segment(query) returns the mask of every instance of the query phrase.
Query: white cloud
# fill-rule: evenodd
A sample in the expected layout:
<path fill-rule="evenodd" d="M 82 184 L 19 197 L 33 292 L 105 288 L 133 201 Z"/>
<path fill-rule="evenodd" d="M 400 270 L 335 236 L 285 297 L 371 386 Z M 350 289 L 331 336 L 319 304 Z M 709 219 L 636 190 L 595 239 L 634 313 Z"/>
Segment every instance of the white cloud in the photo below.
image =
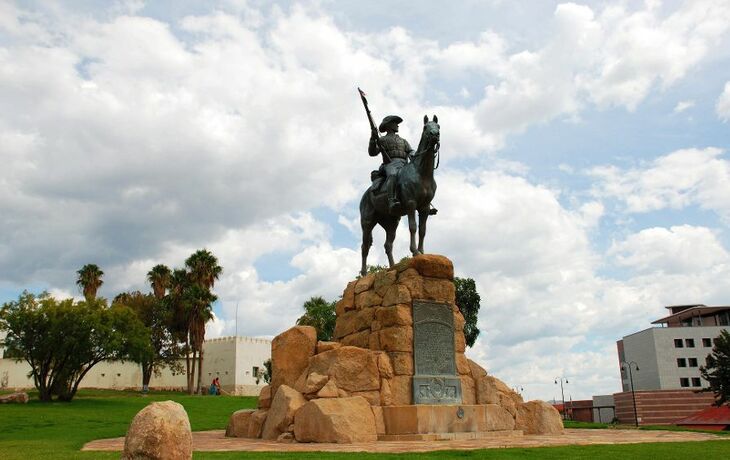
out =
<path fill-rule="evenodd" d="M 725 122 L 730 121 L 730 80 L 725 85 L 723 91 L 719 97 L 716 103 L 716 112 L 719 118 Z"/>
<path fill-rule="evenodd" d="M 687 100 L 685 101 L 681 101 L 677 103 L 673 110 L 674 113 L 681 113 L 688 109 L 694 107 L 696 103 L 692 100 Z"/>
<path fill-rule="evenodd" d="M 615 256 L 618 264 L 629 267 L 641 273 L 661 272 L 666 273 L 691 274 L 717 265 L 730 263 L 727 251 L 723 247 L 712 230 L 707 228 L 684 225 L 668 228 L 657 227 L 646 229 L 629 236 L 624 240 L 613 244 L 607 254 Z"/>
<path fill-rule="evenodd" d="M 712 147 L 702 149 L 682 149 L 660 157 L 640 167 L 624 170 L 614 166 L 594 167 L 589 173 L 597 182 L 592 191 L 595 197 L 615 198 L 624 203 L 628 212 L 639 213 L 668 208 L 680 209 L 692 205 L 715 211 L 725 219 L 730 219 L 730 202 L 726 199 L 730 191 L 730 162 L 722 158 L 723 150 Z"/>
<path fill-rule="evenodd" d="M 599 277 L 601 258 L 591 239 L 607 211 L 603 199 L 618 198 L 630 212 L 696 205 L 728 216 L 728 164 L 719 149 L 684 149 L 628 170 L 608 166 L 591 171 L 599 183 L 587 202 L 533 182 L 529 164 L 494 157 L 507 143 L 507 135 L 556 118 L 576 119 L 592 104 L 636 108 L 655 87 L 667 88 L 698 67 L 711 47 L 728 32 L 727 2 L 689 2 L 668 15 L 653 7 L 558 5 L 546 28 L 545 42 L 527 48 L 489 30 L 471 41 L 441 43 L 400 27 L 368 33 L 347 31 L 316 7 L 256 9 L 245 2 L 171 22 L 140 16 L 139 2 L 129 0 L 100 16 L 74 15 L 59 8 L 31 13 L 7 4 L 0 5 L 0 28 L 7 38 L 0 48 L 0 214 L 0 272 L 4 283 L 49 285 L 58 294 L 74 293 L 73 272 L 85 262 L 97 263 L 108 273 L 102 291 L 111 296 L 123 289 L 144 289 L 145 271 L 158 262 L 178 267 L 196 248 L 207 247 L 217 255 L 225 270 L 215 289 L 220 299 L 219 316 L 209 325 L 208 336 L 233 334 L 237 301 L 240 334 L 273 336 L 294 323 L 305 300 L 315 294 L 335 299 L 359 268 L 360 248 L 334 246 L 332 222 L 319 221 L 311 210 L 327 206 L 352 233 L 360 233 L 353 209 L 377 162 L 364 154 L 369 134 L 354 86 L 364 86 L 376 116 L 399 112 L 405 119 L 401 133 L 415 145 L 424 113 L 438 113 L 443 133 L 442 160 L 449 167 L 469 156 L 477 166 L 469 173 L 446 167 L 438 172 L 440 214 L 430 220 L 426 248 L 452 257 L 458 274 L 475 278 L 484 302 L 479 322 L 484 332 L 471 354 L 508 382 L 528 387 L 528 397 L 551 397 L 557 373 L 577 379 L 575 397 L 618 390 L 613 341 L 657 316 L 663 304 L 688 299 L 709 303 L 730 294 L 719 281 L 727 278 L 726 249 L 708 229 L 679 227 L 641 232 L 615 244 L 612 254 L 626 272 L 626 280 Z M 295 276 L 281 281 L 264 280 L 256 265 L 275 253 Z M 370 263 L 384 262 L 381 234 L 370 255 Z M 407 232 L 400 228 L 395 256 L 407 254 Z M 454 83 L 454 94 L 446 94 L 432 82 L 441 79 Z M 689 260 L 687 247 L 700 248 L 697 260 Z M 676 248 L 672 255 L 660 254 L 662 244 Z M 463 102 L 478 96 L 482 86 L 482 99 L 467 107 Z M 694 266 L 694 273 L 665 268 Z M 718 102 L 718 116 L 726 117 L 724 106 Z"/>

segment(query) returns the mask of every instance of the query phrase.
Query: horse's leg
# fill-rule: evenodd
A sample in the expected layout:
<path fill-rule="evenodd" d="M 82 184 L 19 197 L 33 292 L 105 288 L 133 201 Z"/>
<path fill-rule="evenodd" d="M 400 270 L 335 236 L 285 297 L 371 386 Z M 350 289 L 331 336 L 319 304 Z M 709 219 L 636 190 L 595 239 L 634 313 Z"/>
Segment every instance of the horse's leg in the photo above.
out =
<path fill-rule="evenodd" d="M 393 247 L 393 243 L 395 239 L 399 219 L 393 222 L 389 222 L 384 228 L 386 232 L 386 240 L 384 245 L 386 254 L 388 258 L 389 263 L 389 267 L 393 267 L 394 261 L 392 251 Z"/>
<path fill-rule="evenodd" d="M 411 208 L 408 212 L 408 220 L 410 235 L 410 250 L 413 256 L 419 255 L 416 243 L 416 238 L 415 238 L 417 227 L 415 212 L 415 210 Z"/>
<path fill-rule="evenodd" d="M 363 239 L 361 248 L 362 262 L 360 274 L 364 277 L 367 273 L 367 259 L 369 251 L 373 241 L 372 235 L 372 231 L 374 226 L 368 222 L 367 223 L 363 222 L 362 227 Z"/>
<path fill-rule="evenodd" d="M 424 242 L 426 231 L 426 225 L 429 214 L 429 208 L 427 207 L 418 211 L 418 215 L 419 219 L 418 230 L 419 237 L 418 248 L 419 253 L 422 254 L 424 253 Z"/>

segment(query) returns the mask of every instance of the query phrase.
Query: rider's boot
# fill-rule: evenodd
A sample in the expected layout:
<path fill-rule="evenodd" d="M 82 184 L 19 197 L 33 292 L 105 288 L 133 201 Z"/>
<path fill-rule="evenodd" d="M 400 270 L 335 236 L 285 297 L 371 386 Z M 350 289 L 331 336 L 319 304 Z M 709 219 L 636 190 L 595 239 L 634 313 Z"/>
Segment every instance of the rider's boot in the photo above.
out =
<path fill-rule="evenodd" d="M 386 188 L 388 195 L 388 204 L 390 213 L 400 213 L 401 203 L 397 200 L 396 189 L 396 176 L 392 175 L 387 178 L 386 183 Z"/>

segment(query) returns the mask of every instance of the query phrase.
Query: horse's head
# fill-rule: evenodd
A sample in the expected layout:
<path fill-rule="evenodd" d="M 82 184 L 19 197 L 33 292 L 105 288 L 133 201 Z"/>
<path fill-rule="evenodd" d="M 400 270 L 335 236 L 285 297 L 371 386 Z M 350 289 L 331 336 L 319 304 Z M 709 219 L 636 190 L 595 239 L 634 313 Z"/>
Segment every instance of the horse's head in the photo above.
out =
<path fill-rule="evenodd" d="M 435 114 L 432 120 L 429 120 L 427 115 L 424 115 L 424 125 L 422 137 L 426 140 L 427 144 L 424 146 L 427 148 L 433 148 L 435 153 L 437 152 L 440 144 L 440 127 L 438 123 L 438 118 Z"/>

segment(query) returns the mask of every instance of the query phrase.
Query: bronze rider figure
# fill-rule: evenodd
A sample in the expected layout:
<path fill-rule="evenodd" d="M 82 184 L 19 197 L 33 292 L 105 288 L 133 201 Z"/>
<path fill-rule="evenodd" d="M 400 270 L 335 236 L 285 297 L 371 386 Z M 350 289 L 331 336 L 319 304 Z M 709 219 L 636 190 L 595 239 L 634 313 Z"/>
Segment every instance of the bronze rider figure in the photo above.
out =
<path fill-rule="evenodd" d="M 379 131 L 387 133 L 378 139 L 378 134 L 373 130 L 369 143 L 368 152 L 370 156 L 376 156 L 381 153 L 383 158 L 383 163 L 380 167 L 380 171 L 385 173 L 385 186 L 388 196 L 388 206 L 390 214 L 400 214 L 401 210 L 401 204 L 398 199 L 396 189 L 398 173 L 402 167 L 406 165 L 414 151 L 408 142 L 398 135 L 399 124 L 403 121 L 401 117 L 394 115 L 390 115 L 385 117 L 379 126 Z"/>

